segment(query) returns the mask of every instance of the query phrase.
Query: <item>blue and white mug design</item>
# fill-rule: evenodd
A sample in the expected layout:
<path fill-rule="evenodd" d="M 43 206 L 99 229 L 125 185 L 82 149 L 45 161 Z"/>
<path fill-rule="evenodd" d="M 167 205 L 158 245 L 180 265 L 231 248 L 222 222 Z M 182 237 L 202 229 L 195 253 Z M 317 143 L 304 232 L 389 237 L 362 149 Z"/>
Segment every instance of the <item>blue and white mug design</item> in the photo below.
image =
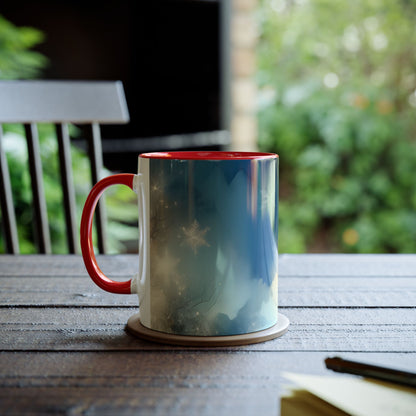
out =
<path fill-rule="evenodd" d="M 85 264 L 92 279 L 103 289 L 115 293 L 137 293 L 139 297 L 140 321 L 144 327 L 167 334 L 204 337 L 241 335 L 263 330 L 276 325 L 278 315 L 278 156 L 270 153 L 234 152 L 158 152 L 139 155 L 138 175 L 125 174 L 113 175 L 100 181 L 92 190 L 85 205 L 81 225 L 81 246 Z M 139 208 L 139 273 L 128 282 L 114 282 L 102 273 L 96 262 L 91 239 L 92 216 L 100 195 L 108 186 L 120 183 L 127 185 L 138 194 Z"/>

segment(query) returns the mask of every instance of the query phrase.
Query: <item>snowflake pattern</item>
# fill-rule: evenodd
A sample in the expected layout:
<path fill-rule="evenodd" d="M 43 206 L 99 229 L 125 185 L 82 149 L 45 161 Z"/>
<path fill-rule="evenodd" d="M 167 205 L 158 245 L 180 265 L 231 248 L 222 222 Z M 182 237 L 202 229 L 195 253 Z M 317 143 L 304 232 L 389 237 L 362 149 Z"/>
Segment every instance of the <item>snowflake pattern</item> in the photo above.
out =
<path fill-rule="evenodd" d="M 205 246 L 210 247 L 209 243 L 205 240 L 205 235 L 209 230 L 209 226 L 201 230 L 200 225 L 195 219 L 192 224 L 188 228 L 182 227 L 183 236 L 184 240 L 184 243 L 190 247 L 196 255 L 200 247 Z"/>

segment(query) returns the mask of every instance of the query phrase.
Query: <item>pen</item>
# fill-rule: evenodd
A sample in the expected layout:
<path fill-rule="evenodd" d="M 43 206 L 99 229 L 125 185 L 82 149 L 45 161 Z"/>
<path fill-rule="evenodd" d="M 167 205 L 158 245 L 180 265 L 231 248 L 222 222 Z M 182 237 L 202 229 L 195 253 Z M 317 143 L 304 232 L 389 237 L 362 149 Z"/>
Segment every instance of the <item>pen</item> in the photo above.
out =
<path fill-rule="evenodd" d="M 373 365 L 353 361 L 345 360 L 339 357 L 329 357 L 324 360 L 327 368 L 340 373 L 347 373 L 376 379 L 413 387 L 414 389 L 416 386 L 416 374 L 414 373 Z"/>

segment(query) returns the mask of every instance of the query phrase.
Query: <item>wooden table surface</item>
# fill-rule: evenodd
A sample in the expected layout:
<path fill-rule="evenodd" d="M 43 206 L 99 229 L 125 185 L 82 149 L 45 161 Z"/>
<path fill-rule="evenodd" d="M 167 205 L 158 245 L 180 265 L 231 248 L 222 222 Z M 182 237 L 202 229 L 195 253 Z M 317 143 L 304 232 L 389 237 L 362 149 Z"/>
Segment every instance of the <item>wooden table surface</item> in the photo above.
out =
<path fill-rule="evenodd" d="M 139 309 L 136 295 L 111 295 L 95 286 L 86 273 L 81 256 L 0 256 L 0 414 L 119 415 L 279 415 L 281 397 L 288 382 L 281 376 L 283 371 L 332 375 L 336 374 L 325 369 L 323 359 L 335 355 L 351 359 L 416 371 L 416 255 L 286 255 L 279 256 L 279 310 L 291 320 L 289 331 L 280 338 L 263 343 L 231 348 L 196 348 L 161 345 L 136 339 L 125 331 L 126 320 Z M 117 256 L 97 256 L 102 270 L 115 279 L 125 280 L 136 272 L 137 256 L 121 255 Z"/>

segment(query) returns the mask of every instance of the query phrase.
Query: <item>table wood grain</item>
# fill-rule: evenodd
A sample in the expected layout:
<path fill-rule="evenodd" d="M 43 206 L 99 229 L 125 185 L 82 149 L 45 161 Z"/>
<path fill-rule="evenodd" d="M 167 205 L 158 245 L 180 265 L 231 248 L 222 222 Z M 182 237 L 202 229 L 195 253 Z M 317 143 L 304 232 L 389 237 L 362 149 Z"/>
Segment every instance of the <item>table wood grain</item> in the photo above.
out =
<path fill-rule="evenodd" d="M 182 347 L 157 344 L 134 338 L 125 331 L 126 320 L 139 309 L 137 296 L 111 295 L 96 287 L 87 275 L 80 256 L 0 256 L 0 415 L 46 414 L 73 415 L 274 415 L 280 415 L 280 397 L 289 383 L 282 376 L 283 371 L 317 374 L 332 374 L 325 368 L 323 360 L 328 356 L 339 355 L 345 358 L 416 371 L 416 255 L 324 255 L 316 254 L 294 255 L 279 255 L 279 310 L 292 321 L 288 332 L 282 337 L 268 342 L 239 347 L 217 348 Z M 125 280 L 134 274 L 137 268 L 137 255 L 97 256 L 102 270 L 115 279 Z"/>

